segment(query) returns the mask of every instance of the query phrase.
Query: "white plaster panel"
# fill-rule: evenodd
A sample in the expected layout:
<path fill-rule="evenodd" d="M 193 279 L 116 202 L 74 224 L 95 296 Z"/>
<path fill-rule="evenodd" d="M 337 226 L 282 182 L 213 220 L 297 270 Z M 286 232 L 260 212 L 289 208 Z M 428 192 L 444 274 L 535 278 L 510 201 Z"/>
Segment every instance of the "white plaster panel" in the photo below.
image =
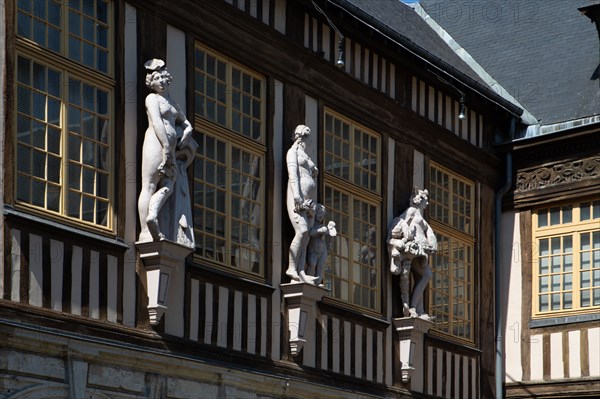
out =
<path fill-rule="evenodd" d="M 578 329 L 574 331 L 569 331 L 568 334 L 569 356 L 569 378 L 581 378 L 581 354 L 580 347 L 581 333 Z M 600 351 L 596 351 L 596 357 L 600 357 Z"/>
<path fill-rule="evenodd" d="M 72 279 L 71 283 L 71 313 L 77 315 L 81 315 L 82 291 L 82 247 L 73 246 L 72 251 L 71 274 Z"/>
<path fill-rule="evenodd" d="M 590 377 L 596 377 L 600 376 L 600 356 L 597 355 L 600 353 L 600 328 L 592 328 L 588 330 L 588 342 L 589 364 L 589 369 Z"/>
<path fill-rule="evenodd" d="M 123 325 L 130 326 L 135 326 L 136 296 L 136 253 L 133 244 L 136 240 L 136 228 L 138 215 L 137 210 L 137 109 L 138 102 L 137 95 L 140 78 L 137 72 L 139 67 L 137 59 L 137 31 L 136 8 L 126 2 L 125 7 L 124 46 L 127 50 L 124 54 L 125 106 L 124 130 L 125 134 L 125 148 L 124 152 L 125 162 L 125 242 L 130 243 L 130 248 L 126 251 L 123 272 Z"/>
<path fill-rule="evenodd" d="M 116 322 L 118 314 L 117 303 L 118 291 L 118 262 L 117 258 L 111 255 L 107 255 L 107 287 L 105 287 L 107 291 L 107 320 L 110 322 Z"/>
<path fill-rule="evenodd" d="M 283 34 L 287 33 L 286 32 L 286 4 L 287 0 L 275 0 L 275 7 L 274 26 L 277 31 Z"/>
<path fill-rule="evenodd" d="M 63 275 L 64 253 L 64 246 L 63 242 L 55 240 L 50 240 L 51 286 L 51 308 L 54 310 L 61 311 L 62 309 Z"/>
<path fill-rule="evenodd" d="M 500 266 L 507 289 L 505 290 L 507 294 L 501 299 L 506 305 L 506 321 L 504 334 L 505 358 L 505 382 L 513 382 L 522 381 L 522 365 L 521 361 L 522 329 L 522 270 L 520 248 L 520 213 L 504 212 L 501 219 L 501 239 Z"/>
<path fill-rule="evenodd" d="M 167 25 L 167 53 L 166 66 L 172 77 L 172 82 L 169 87 L 169 94 L 181 108 L 185 114 L 186 106 L 186 40 L 185 33 L 171 25 Z"/>
<path fill-rule="evenodd" d="M 413 184 L 420 188 L 424 188 L 425 174 L 425 161 L 423 153 L 416 150 L 414 151 L 413 172 Z"/>
<path fill-rule="evenodd" d="M 218 320 L 216 328 L 218 328 L 217 343 L 218 346 L 225 347 L 227 346 L 227 340 L 228 330 L 229 326 L 227 325 L 228 307 L 228 298 L 229 290 L 225 287 L 219 287 L 219 293 L 218 316 Z"/>
<path fill-rule="evenodd" d="M 209 344 L 211 343 L 211 337 L 213 328 L 215 328 L 214 324 L 213 305 L 213 285 L 209 283 L 206 283 L 205 288 L 205 315 L 204 338 L 204 343 Z"/>
<path fill-rule="evenodd" d="M 21 231 L 13 228 L 12 233 L 12 240 L 11 259 L 12 263 L 11 278 L 11 293 L 10 300 L 12 301 L 19 302 L 20 298 L 20 283 L 21 261 Z"/>
<path fill-rule="evenodd" d="M 42 237 L 34 234 L 29 234 L 29 274 L 30 278 L 29 285 L 29 304 L 35 306 L 42 307 L 43 303 L 43 295 L 42 291 L 43 287 L 43 256 Z"/>
<path fill-rule="evenodd" d="M 285 132 L 283 130 L 283 113 L 284 99 L 283 92 L 284 86 L 282 82 L 275 80 L 274 85 L 274 102 L 273 127 L 274 131 L 273 138 L 273 159 L 275 167 L 273 169 L 274 187 L 283 187 L 283 175 L 282 170 L 283 162 L 283 140 Z M 273 241 L 272 246 L 272 277 L 274 282 L 281 282 L 281 274 L 282 254 L 281 247 L 282 243 L 278 241 Z M 271 357 L 274 360 L 279 360 L 280 356 L 280 336 L 279 332 L 281 327 L 279 323 L 273 322 L 272 328 Z M 275 290 L 272 297 L 271 321 L 280 320 L 281 308 L 281 290 Z M 282 214 L 283 205 L 281 195 L 274 195 L 271 202 L 274 214 L 277 215 Z M 272 226 L 273 237 L 282 237 L 282 223 L 274 218 Z"/>
<path fill-rule="evenodd" d="M 90 260 L 89 283 L 89 317 L 99 319 L 100 315 L 99 302 L 99 280 L 100 282 L 99 273 L 99 253 L 96 251 L 90 251 Z"/>

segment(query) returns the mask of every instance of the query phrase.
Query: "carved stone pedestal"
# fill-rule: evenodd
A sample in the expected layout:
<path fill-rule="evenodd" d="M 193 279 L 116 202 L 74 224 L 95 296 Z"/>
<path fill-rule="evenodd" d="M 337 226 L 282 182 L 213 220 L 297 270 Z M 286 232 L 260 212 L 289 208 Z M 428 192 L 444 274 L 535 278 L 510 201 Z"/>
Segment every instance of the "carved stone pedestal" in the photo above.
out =
<path fill-rule="evenodd" d="M 317 304 L 328 291 L 326 288 L 320 287 L 305 283 L 288 283 L 286 284 L 281 284 L 280 287 L 287 305 L 288 313 L 288 326 L 289 332 L 290 352 L 292 356 L 296 356 L 307 342 L 315 346 L 315 327 L 317 311 Z M 309 329 L 306 328 L 310 322 Z"/>
<path fill-rule="evenodd" d="M 144 242 L 137 242 L 135 245 L 146 270 L 147 280 L 147 290 L 149 299 L 148 310 L 151 324 L 158 324 L 167 309 L 169 294 L 169 284 L 175 279 L 175 274 L 184 269 L 185 259 L 192 251 L 192 249 L 168 240 L 160 240 L 162 241 Z"/>
<path fill-rule="evenodd" d="M 401 374 L 401 378 L 404 383 L 410 382 L 410 390 L 417 392 L 422 392 L 423 388 L 423 376 L 425 372 L 424 365 L 424 357 L 423 353 L 424 349 L 424 336 L 433 325 L 432 321 L 419 318 L 408 318 L 397 318 L 392 321 L 394 325 L 398 342 L 398 349 Z"/>

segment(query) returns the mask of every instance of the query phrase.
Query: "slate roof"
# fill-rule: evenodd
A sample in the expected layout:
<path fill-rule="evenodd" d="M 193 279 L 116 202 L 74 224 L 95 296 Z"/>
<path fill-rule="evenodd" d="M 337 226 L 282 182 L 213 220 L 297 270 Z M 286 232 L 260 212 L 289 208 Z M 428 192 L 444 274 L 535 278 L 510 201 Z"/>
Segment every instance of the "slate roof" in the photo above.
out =
<path fill-rule="evenodd" d="M 520 115 L 522 110 L 498 96 L 489 87 L 438 35 L 428 25 L 411 7 L 398 0 L 329 0 L 333 3 L 337 4 L 353 15 L 363 14 L 366 18 L 366 22 L 377 28 L 384 27 L 392 37 L 408 47 L 419 50 L 426 59 L 440 65 L 460 80 L 470 85 L 474 82 L 478 90 L 482 88 L 487 90 L 482 92 L 511 111 Z"/>
<path fill-rule="evenodd" d="M 577 9 L 600 2 L 596 0 L 545 0 L 462 2 L 451 0 L 420 0 L 420 4 L 433 19 L 441 26 L 495 79 L 544 125 L 592 116 L 600 114 L 599 48 L 598 35 L 595 25 Z"/>

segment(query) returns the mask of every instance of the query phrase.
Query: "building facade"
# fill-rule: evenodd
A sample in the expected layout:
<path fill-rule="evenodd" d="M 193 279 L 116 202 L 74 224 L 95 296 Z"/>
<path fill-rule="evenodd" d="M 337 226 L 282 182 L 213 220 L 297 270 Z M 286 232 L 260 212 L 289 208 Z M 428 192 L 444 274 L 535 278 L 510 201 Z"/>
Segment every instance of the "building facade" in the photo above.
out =
<path fill-rule="evenodd" d="M 397 1 L 211 0 L 177 2 L 79 0 L 71 1 L 0 1 L 2 86 L 0 133 L 3 151 L 0 294 L 0 396 L 10 398 L 86 397 L 101 398 L 184 398 L 493 397 L 495 393 L 494 248 L 494 216 L 496 192 L 506 180 L 503 161 L 494 148 L 495 138 L 510 135 L 524 111 L 495 93 L 412 9 Z M 151 293 L 149 270 L 135 245 L 139 232 L 137 201 L 140 190 L 141 146 L 147 126 L 144 62 L 154 58 L 164 59 L 173 78 L 171 94 L 190 120 L 198 148 L 188 171 L 196 246 L 192 254 L 170 273 L 168 288 L 156 293 L 167 306 L 163 316 L 154 320 L 148 310 Z M 289 343 L 296 327 L 290 321 L 291 301 L 285 297 L 287 258 L 293 230 L 285 208 L 286 167 L 285 152 L 299 123 L 312 128 L 310 154 L 319 168 L 318 196 L 337 225 L 338 236 L 329 242 L 329 256 L 324 275 L 325 295 L 313 304 L 314 313 L 301 325 L 306 342 L 297 353 Z M 427 219 L 437 235 L 438 251 L 431 261 L 434 274 L 426 294 L 427 310 L 435 319 L 427 331 L 403 340 L 398 276 L 391 276 L 385 240 L 389 223 L 407 207 L 414 186 L 430 190 Z"/>
<path fill-rule="evenodd" d="M 474 67 L 502 94 L 525 109 L 520 128 L 500 148 L 512 165 L 511 189 L 504 195 L 498 234 L 497 315 L 504 356 L 501 363 L 505 397 L 550 397 L 554 398 L 595 397 L 600 393 L 600 317 L 600 270 L 600 225 L 598 168 L 600 157 L 598 135 L 600 104 L 600 85 L 598 79 L 598 43 L 597 24 L 598 1 L 540 1 L 459 5 L 447 1 L 423 0 L 420 6 L 425 13 L 439 24 L 437 28 Z"/>

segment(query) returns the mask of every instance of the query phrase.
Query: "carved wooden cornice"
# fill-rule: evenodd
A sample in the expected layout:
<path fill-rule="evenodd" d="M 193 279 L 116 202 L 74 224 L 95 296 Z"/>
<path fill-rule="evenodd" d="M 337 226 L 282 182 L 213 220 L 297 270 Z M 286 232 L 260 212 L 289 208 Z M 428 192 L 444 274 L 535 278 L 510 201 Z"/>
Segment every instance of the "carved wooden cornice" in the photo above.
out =
<path fill-rule="evenodd" d="M 587 180 L 600 178 L 600 155 L 596 155 L 588 158 L 572 161 L 520 171 L 517 174 L 515 191 L 520 193 L 539 189 Z"/>

